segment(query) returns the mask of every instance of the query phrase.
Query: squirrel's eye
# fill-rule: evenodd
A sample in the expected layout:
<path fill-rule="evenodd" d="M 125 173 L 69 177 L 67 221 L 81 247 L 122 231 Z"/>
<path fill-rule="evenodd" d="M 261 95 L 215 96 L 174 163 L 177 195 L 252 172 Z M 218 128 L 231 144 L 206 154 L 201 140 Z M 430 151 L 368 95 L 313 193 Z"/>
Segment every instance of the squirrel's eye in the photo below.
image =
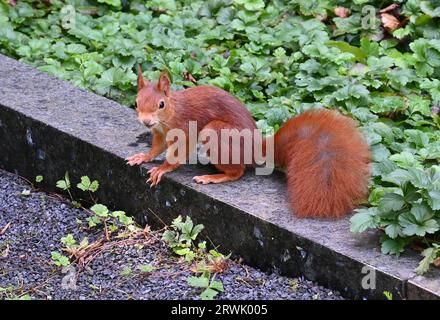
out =
<path fill-rule="evenodd" d="M 165 104 L 163 100 L 159 102 L 159 108 L 162 109 L 165 107 Z"/>

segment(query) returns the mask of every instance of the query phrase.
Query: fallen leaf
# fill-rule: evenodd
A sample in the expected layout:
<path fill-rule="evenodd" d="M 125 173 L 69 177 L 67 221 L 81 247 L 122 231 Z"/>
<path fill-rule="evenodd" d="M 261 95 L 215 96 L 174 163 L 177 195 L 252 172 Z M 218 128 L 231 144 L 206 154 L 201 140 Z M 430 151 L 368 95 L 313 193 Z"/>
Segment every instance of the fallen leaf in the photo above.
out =
<path fill-rule="evenodd" d="M 9 0 L 8 3 L 13 6 L 15 6 L 17 4 L 17 0 Z"/>
<path fill-rule="evenodd" d="M 350 14 L 350 10 L 344 7 L 336 7 L 334 10 L 335 15 L 341 18 L 345 18 L 349 16 Z"/>
<path fill-rule="evenodd" d="M 192 74 L 187 71 L 186 70 L 183 74 L 183 78 L 188 81 L 195 83 L 197 83 L 197 81 L 192 75 Z"/>
<path fill-rule="evenodd" d="M 436 267 L 440 267 L 440 257 L 436 258 L 433 262 L 433 263 Z"/>
<path fill-rule="evenodd" d="M 399 28 L 401 25 L 398 19 L 395 17 L 391 15 L 386 13 L 382 13 L 381 16 L 381 20 L 385 29 L 389 32 L 392 32 Z"/>
<path fill-rule="evenodd" d="M 386 13 L 394 10 L 400 7 L 399 6 L 399 5 L 395 3 L 392 4 L 385 8 L 381 10 L 380 9 L 380 13 Z"/>

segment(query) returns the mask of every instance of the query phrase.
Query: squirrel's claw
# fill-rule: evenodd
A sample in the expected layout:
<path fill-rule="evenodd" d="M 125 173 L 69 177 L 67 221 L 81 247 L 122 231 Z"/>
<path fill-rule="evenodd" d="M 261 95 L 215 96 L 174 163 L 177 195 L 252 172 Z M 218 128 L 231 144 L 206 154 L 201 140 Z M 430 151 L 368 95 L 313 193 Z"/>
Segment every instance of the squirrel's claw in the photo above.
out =
<path fill-rule="evenodd" d="M 149 162 L 150 160 L 149 156 L 147 154 L 139 153 L 132 156 L 126 158 L 127 164 L 131 166 L 138 165 L 139 165 L 145 162 Z"/>
<path fill-rule="evenodd" d="M 150 188 L 154 187 L 155 186 L 160 182 L 163 175 L 168 171 L 159 167 L 154 167 L 148 171 L 148 173 L 150 176 L 148 180 L 147 179 L 147 183 L 150 183 Z"/>

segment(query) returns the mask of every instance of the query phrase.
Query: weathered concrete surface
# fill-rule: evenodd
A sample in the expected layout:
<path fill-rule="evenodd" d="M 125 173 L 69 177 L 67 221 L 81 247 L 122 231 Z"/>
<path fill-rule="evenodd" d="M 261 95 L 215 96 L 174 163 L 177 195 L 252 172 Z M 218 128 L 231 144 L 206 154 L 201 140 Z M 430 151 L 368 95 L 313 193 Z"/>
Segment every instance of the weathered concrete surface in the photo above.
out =
<path fill-rule="evenodd" d="M 100 181 L 101 187 L 98 195 L 101 201 L 113 208 L 124 210 L 134 215 L 141 221 L 157 226 L 168 223 L 179 214 L 188 214 L 198 223 L 205 224 L 207 236 L 224 252 L 230 252 L 241 257 L 249 264 L 265 269 L 275 268 L 286 274 L 296 276 L 301 274 L 324 285 L 338 290 L 347 297 L 364 298 L 384 298 L 383 291 L 392 291 L 394 298 L 406 298 L 411 287 L 411 298 L 426 297 L 437 297 L 440 293 L 438 276 L 432 279 L 416 277 L 414 270 L 420 257 L 413 253 L 408 253 L 398 258 L 382 255 L 378 246 L 378 233 L 356 235 L 349 233 L 349 219 L 334 221 L 302 220 L 292 216 L 287 205 L 284 178 L 279 172 L 271 176 L 256 177 L 251 172 L 238 182 L 204 186 L 193 183 L 191 178 L 211 169 L 200 166 L 185 166 L 174 172 L 167 174 L 158 187 L 151 190 L 145 183 L 148 169 L 159 162 L 139 167 L 127 167 L 123 158 L 136 152 L 145 151 L 147 147 L 145 130 L 136 120 L 134 111 L 45 74 L 14 60 L 0 55 L 0 167 L 15 172 L 32 180 L 38 174 L 44 175 L 45 187 L 53 189 L 56 182 L 68 170 L 74 183 L 84 174 Z M 375 271 L 376 289 L 362 289 L 362 278 L 370 274 Z"/>
<path fill-rule="evenodd" d="M 409 279 L 407 287 L 407 298 L 410 299 L 437 300 L 439 300 L 440 284 L 440 270 L 436 269 L 432 269 L 423 276 L 417 276 Z"/>

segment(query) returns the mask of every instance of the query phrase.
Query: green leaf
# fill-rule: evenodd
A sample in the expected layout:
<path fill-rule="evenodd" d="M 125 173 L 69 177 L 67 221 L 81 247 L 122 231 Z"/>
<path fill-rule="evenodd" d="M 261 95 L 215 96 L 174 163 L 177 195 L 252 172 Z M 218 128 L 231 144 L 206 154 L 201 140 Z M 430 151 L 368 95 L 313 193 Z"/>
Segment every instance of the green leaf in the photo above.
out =
<path fill-rule="evenodd" d="M 432 190 L 428 192 L 429 200 L 430 205 L 433 210 L 440 210 L 440 191 L 434 190 Z"/>
<path fill-rule="evenodd" d="M 355 57 L 356 61 L 358 61 L 362 63 L 366 63 L 366 56 L 364 52 L 364 51 L 357 47 L 351 45 L 346 42 L 342 41 L 328 41 L 325 43 L 329 46 L 331 46 L 336 47 L 343 52 L 347 52 L 351 54 Z"/>
<path fill-rule="evenodd" d="M 368 202 L 372 205 L 378 206 L 379 202 L 384 195 L 385 193 L 385 191 L 383 187 L 377 187 L 371 190 L 369 195 Z"/>
<path fill-rule="evenodd" d="M 80 44 L 70 44 L 66 46 L 66 52 L 70 54 L 79 54 L 87 52 L 86 48 L 84 45 Z"/>
<path fill-rule="evenodd" d="M 402 228 L 402 232 L 404 235 L 411 236 L 415 235 L 420 236 L 425 236 L 426 233 L 430 234 L 435 232 L 439 230 L 440 228 L 437 222 L 432 218 L 434 214 L 429 207 L 424 204 L 419 204 L 415 203 L 412 207 L 410 212 L 406 212 L 399 216 L 399 223 Z"/>
<path fill-rule="evenodd" d="M 439 255 L 440 253 L 440 248 L 438 245 L 434 245 L 434 247 L 431 247 L 426 249 L 422 252 L 422 256 L 424 257 L 420 262 L 417 268 L 416 267 L 416 271 L 420 276 L 428 271 L 429 267 Z"/>
<path fill-rule="evenodd" d="M 70 184 L 69 186 L 64 180 L 59 180 L 58 182 L 57 180 L 56 186 L 61 189 L 66 190 L 70 188 Z"/>
<path fill-rule="evenodd" d="M 377 214 L 377 210 L 376 208 L 372 208 L 366 209 L 360 208 L 355 210 L 355 214 L 351 217 L 350 222 L 351 222 L 350 229 L 351 232 L 358 233 L 362 232 L 368 229 L 369 228 L 374 228 L 375 226 L 375 215 Z"/>
<path fill-rule="evenodd" d="M 194 240 L 195 240 L 200 233 L 204 228 L 205 227 L 201 224 L 197 224 L 199 225 L 194 226 L 191 232 L 191 239 Z"/>
<path fill-rule="evenodd" d="M 397 256 L 399 256 L 404 250 L 405 245 L 406 247 L 406 242 L 403 240 L 399 238 L 395 239 L 388 239 L 382 242 L 381 249 L 382 253 L 387 254 L 393 254 Z"/>
<path fill-rule="evenodd" d="M 88 221 L 88 225 L 91 229 L 92 228 L 96 226 L 101 223 L 101 220 L 96 216 L 91 216 L 93 217 L 88 217 L 86 220 Z"/>
<path fill-rule="evenodd" d="M 419 188 L 430 188 L 432 187 L 432 183 L 430 178 L 427 173 L 424 170 L 416 168 L 410 168 L 409 167 L 408 172 L 410 176 L 410 180 L 413 185 Z"/>
<path fill-rule="evenodd" d="M 116 7 L 120 7 L 121 5 L 121 0 L 97 0 L 98 2 L 103 3 Z"/>
<path fill-rule="evenodd" d="M 383 176 L 382 179 L 384 181 L 390 182 L 402 187 L 403 185 L 412 179 L 412 175 L 406 170 L 402 169 L 396 169 L 390 173 Z"/>
<path fill-rule="evenodd" d="M 139 265 L 138 268 L 142 273 L 149 273 L 155 270 L 155 267 L 149 264 L 141 264 L 143 265 Z"/>
<path fill-rule="evenodd" d="M 89 209 L 94 212 L 97 216 L 106 218 L 107 217 L 108 217 L 109 210 L 108 209 L 105 205 L 99 204 L 95 204 Z"/>
<path fill-rule="evenodd" d="M 363 58 L 365 59 L 366 56 L 375 56 L 379 55 L 379 44 L 376 42 L 371 41 L 367 38 L 362 38 L 360 42 L 361 45 L 360 48 L 362 51 L 364 55 Z"/>
<path fill-rule="evenodd" d="M 209 278 L 205 277 L 203 275 L 199 277 L 192 276 L 188 277 L 187 280 L 188 285 L 195 287 L 206 288 L 208 288 L 209 284 Z"/>
<path fill-rule="evenodd" d="M 55 265 L 59 266 L 63 266 L 63 267 L 71 265 L 69 260 L 68 257 L 67 257 L 63 255 L 58 252 L 53 251 L 51 254 L 52 261 L 53 261 Z"/>
<path fill-rule="evenodd" d="M 402 195 L 394 193 L 386 193 L 382 198 L 379 203 L 379 207 L 382 212 L 391 211 L 398 211 L 402 209 L 405 203 L 404 198 Z"/>
<path fill-rule="evenodd" d="M 83 191 L 89 191 L 94 192 L 98 190 L 99 184 L 97 180 L 94 180 L 92 183 L 88 176 L 82 176 L 81 178 L 81 182 L 77 184 L 77 187 Z"/>
<path fill-rule="evenodd" d="M 132 271 L 133 272 L 131 268 L 127 266 L 125 267 L 124 267 L 120 274 L 123 276 L 128 276 L 132 275 Z"/>
<path fill-rule="evenodd" d="M 210 287 L 211 288 L 216 290 L 223 293 L 224 289 L 222 282 L 217 280 L 215 280 L 211 282 Z"/>
<path fill-rule="evenodd" d="M 189 248 L 177 248 L 179 249 L 175 249 L 174 252 L 179 255 L 185 255 L 191 253 L 191 249 Z"/>
<path fill-rule="evenodd" d="M 429 143 L 429 138 L 427 134 L 419 130 L 409 129 L 404 131 L 405 136 L 407 136 L 409 141 L 409 142 L 414 143 L 416 147 L 421 148 L 427 146 Z"/>
<path fill-rule="evenodd" d="M 201 299 L 204 300 L 213 300 L 214 298 L 218 293 L 219 292 L 211 288 L 206 288 L 201 294 Z"/>
<path fill-rule="evenodd" d="M 385 231 L 386 234 L 389 238 L 394 239 L 395 239 L 400 236 L 404 236 L 402 232 L 402 229 L 398 223 L 390 223 L 390 224 L 386 226 Z"/>
<path fill-rule="evenodd" d="M 115 211 L 110 214 L 114 217 L 117 218 L 118 218 L 119 222 L 120 222 L 124 225 L 130 225 L 134 223 L 134 220 L 130 217 L 126 216 L 126 213 L 123 211 Z"/>
<path fill-rule="evenodd" d="M 163 233 L 162 238 L 163 240 L 170 245 L 176 242 L 177 235 L 175 231 L 167 230 Z"/>
<path fill-rule="evenodd" d="M 400 153 L 394 154 L 389 157 L 389 159 L 393 161 L 400 167 L 404 169 L 408 169 L 412 167 L 419 166 L 420 166 L 420 164 L 412 153 L 404 151 Z"/>
<path fill-rule="evenodd" d="M 91 182 L 88 176 L 85 176 L 81 177 L 81 182 L 77 184 L 77 187 L 82 190 L 85 191 L 90 187 Z"/>
<path fill-rule="evenodd" d="M 71 186 L 69 176 L 67 171 L 65 174 L 64 180 L 61 180 L 57 181 L 56 186 L 61 189 L 63 190 L 67 190 L 71 188 Z"/>
<path fill-rule="evenodd" d="M 384 291 L 383 293 L 387 300 L 393 300 L 393 295 L 392 293 L 388 291 Z"/>
<path fill-rule="evenodd" d="M 61 238 L 61 242 L 67 246 L 72 246 L 76 245 L 76 241 L 73 236 L 72 234 L 68 234 L 67 236 Z"/>
<path fill-rule="evenodd" d="M 390 156 L 391 153 L 390 152 L 387 147 L 386 147 L 382 144 L 377 144 L 372 146 L 371 145 L 372 156 L 373 160 L 377 162 L 381 162 L 387 160 Z M 394 160 L 392 159 L 391 159 L 389 160 Z"/>
<path fill-rule="evenodd" d="M 420 9 L 426 14 L 431 17 L 440 17 L 440 5 L 436 4 L 439 6 L 435 7 L 435 4 L 431 1 L 421 1 L 420 4 Z"/>
<path fill-rule="evenodd" d="M 243 5 L 246 10 L 255 11 L 257 11 L 263 9 L 265 6 L 265 4 L 263 0 L 234 0 L 234 2 L 238 4 Z"/>

